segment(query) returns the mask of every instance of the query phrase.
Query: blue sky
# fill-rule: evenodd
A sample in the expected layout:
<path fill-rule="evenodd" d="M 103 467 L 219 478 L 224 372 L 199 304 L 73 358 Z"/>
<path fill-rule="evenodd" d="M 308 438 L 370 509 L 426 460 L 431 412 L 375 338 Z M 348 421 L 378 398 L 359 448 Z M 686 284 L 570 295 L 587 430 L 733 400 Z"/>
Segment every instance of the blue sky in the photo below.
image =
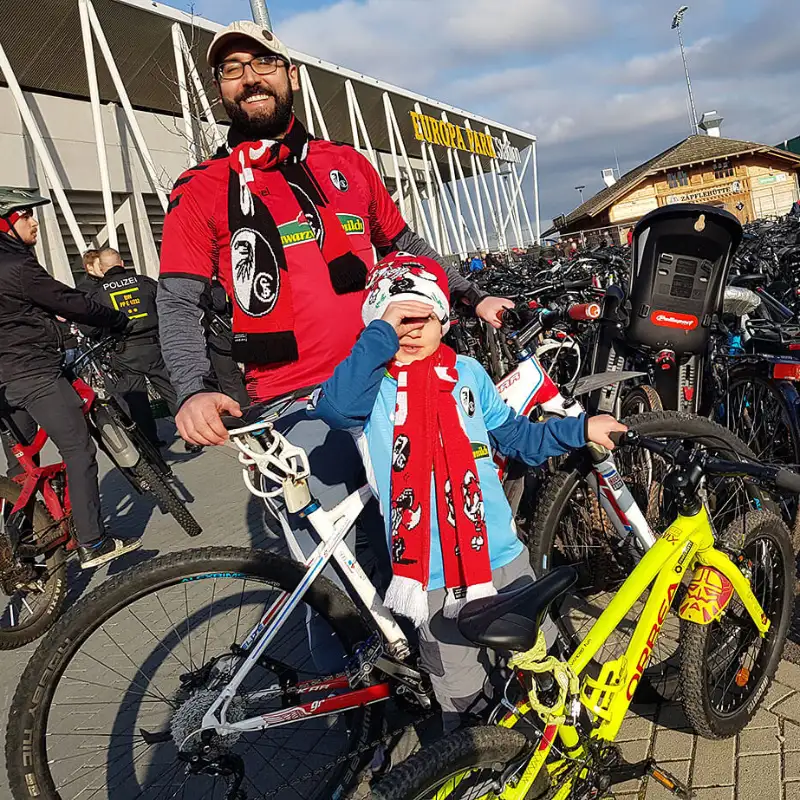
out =
<path fill-rule="evenodd" d="M 586 195 L 601 188 L 600 169 L 615 166 L 615 149 L 623 173 L 685 137 L 689 131 L 685 83 L 675 32 L 670 29 L 671 18 L 680 3 L 649 0 L 270 0 L 269 7 L 276 33 L 294 48 L 386 80 L 531 132 L 538 135 L 543 217 L 569 212 L 578 200 L 574 185 L 586 184 Z M 800 10 L 797 0 L 689 0 L 684 33 L 698 114 L 715 109 L 724 117 L 722 136 L 771 143 L 800 134 Z M 250 17 L 249 0 L 170 0 L 169 4 L 221 22 Z"/>

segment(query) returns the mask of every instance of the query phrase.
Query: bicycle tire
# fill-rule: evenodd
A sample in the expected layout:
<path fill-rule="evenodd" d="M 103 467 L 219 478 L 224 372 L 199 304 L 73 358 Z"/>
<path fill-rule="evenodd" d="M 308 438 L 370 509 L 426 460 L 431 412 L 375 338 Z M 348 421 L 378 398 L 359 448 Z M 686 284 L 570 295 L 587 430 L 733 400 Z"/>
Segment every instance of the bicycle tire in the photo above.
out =
<path fill-rule="evenodd" d="M 722 399 L 715 402 L 713 412 L 716 420 L 727 427 L 753 450 L 758 459 L 772 463 L 800 464 L 800 433 L 796 408 L 797 392 L 791 384 L 787 390 L 792 396 L 788 397 L 775 380 L 752 373 L 752 366 L 749 372 L 740 368 L 731 372 L 724 405 Z M 787 494 L 781 502 L 782 518 L 791 525 L 797 514 L 798 500 L 796 495 Z M 748 409 L 749 390 L 758 407 L 751 414 Z M 741 403 L 737 403 L 735 408 L 730 407 L 737 397 L 741 397 Z M 771 409 L 764 409 L 767 404 L 773 405 Z"/>
<path fill-rule="evenodd" d="M 17 649 L 39 638 L 53 626 L 61 614 L 67 593 L 67 584 L 64 567 L 66 556 L 63 546 L 59 546 L 46 554 L 45 564 L 48 572 L 48 578 L 45 588 L 37 602 L 37 607 L 41 604 L 41 610 L 24 625 L 8 629 L 0 626 L 0 651 Z M 55 522 L 43 504 L 36 499 L 33 503 L 32 523 L 34 532 L 49 529 Z M 15 503 L 20 496 L 21 487 L 6 477 L 0 476 L 0 498 Z"/>
<path fill-rule="evenodd" d="M 51 770 L 56 761 L 48 757 L 48 722 L 55 724 L 51 705 L 65 671 L 93 634 L 117 614 L 140 599 L 169 587 L 206 578 L 243 574 L 283 592 L 292 592 L 305 575 L 305 567 L 282 557 L 258 550 L 230 547 L 215 547 L 186 550 L 154 558 L 106 581 L 68 610 L 40 643 L 29 662 L 16 689 L 9 714 L 6 738 L 6 759 L 9 783 L 14 800 L 73 800 L 56 789 Z M 326 622 L 349 654 L 370 634 L 351 600 L 326 578 L 319 576 L 307 590 L 303 602 Z M 334 763 L 314 797 L 321 800 L 344 795 L 362 766 L 365 756 L 357 747 L 374 741 L 382 729 L 383 709 L 379 704 L 352 710 L 348 730 L 355 746 L 349 749 L 343 761 Z M 139 664 L 134 672 L 134 684 L 145 677 Z M 94 725 L 95 735 L 101 729 Z"/>
<path fill-rule="evenodd" d="M 572 563 L 559 556 L 558 540 L 563 552 L 566 540 L 560 538 L 559 528 L 572 512 L 582 513 L 587 503 L 593 516 L 593 529 L 606 518 L 595 498 L 589 495 L 585 482 L 590 466 L 585 460 L 576 466 L 574 461 L 547 480 L 538 501 L 529 538 L 532 566 L 537 573 L 543 573 L 560 563 Z M 643 414 L 624 420 L 628 426 L 649 437 L 697 437 L 700 444 L 727 453 L 754 459 L 752 452 L 727 429 L 704 418 L 682 412 L 664 411 Z M 651 694 L 656 699 L 674 700 L 680 682 L 679 661 L 675 652 L 666 655 L 667 642 L 672 642 L 673 652 L 678 646 L 678 624 L 672 615 L 663 629 L 650 665 L 645 672 L 639 686 L 640 696 Z M 603 587 L 608 575 L 620 571 L 620 564 L 610 545 L 616 541 L 616 533 L 604 534 L 612 528 L 609 521 L 594 546 L 597 550 L 591 561 L 594 585 Z M 553 618 L 571 653 L 578 647 L 589 627 L 589 622 L 579 629 L 574 629 L 561 603 L 553 608 Z M 602 662 L 622 655 L 626 643 L 621 632 L 599 652 L 599 658 L 591 661 L 588 670 L 595 678 L 599 673 Z M 610 591 L 591 596 L 574 589 L 571 597 L 578 597 L 591 611 L 591 620 L 599 615 L 613 596 L 613 583 Z M 640 506 L 647 505 L 646 515 L 652 527 L 659 506 L 651 489 Z M 766 496 L 748 485 L 748 493 L 759 503 L 767 503 Z M 634 608 L 626 618 L 631 631 L 635 623 L 636 612 Z M 629 573 L 614 576 L 620 584 Z M 625 477 L 624 465 L 618 462 L 619 473 Z M 585 491 L 586 503 L 575 497 Z"/>
<path fill-rule="evenodd" d="M 643 384 L 633 388 L 623 396 L 620 405 L 620 418 L 625 418 L 634 416 L 643 413 L 647 413 L 663 411 L 663 404 L 657 391 L 651 386 Z"/>
<path fill-rule="evenodd" d="M 202 528 L 187 508 L 185 504 L 161 474 L 154 469 L 144 458 L 140 458 L 139 462 L 130 468 L 143 492 L 152 494 L 163 512 L 171 514 L 178 523 L 191 538 L 197 536 L 202 532 Z"/>
<path fill-rule="evenodd" d="M 714 708 L 708 681 L 714 660 L 714 635 L 725 623 L 737 615 L 744 620 L 752 622 L 737 597 L 732 598 L 730 605 L 721 619 L 706 626 L 681 619 L 681 695 L 684 712 L 695 732 L 707 739 L 729 738 L 743 730 L 757 712 L 761 699 L 766 695 L 781 659 L 792 618 L 794 599 L 794 558 L 789 530 L 777 515 L 765 510 L 745 514 L 743 520 L 734 521 L 722 535 L 721 540 L 743 554 L 760 538 L 771 539 L 775 550 L 773 562 L 783 574 L 783 585 L 772 599 L 770 607 L 764 609 L 772 625 L 763 640 L 753 625 L 753 641 L 764 643 L 756 661 L 757 670 L 741 666 L 733 673 L 731 690 L 739 694 L 740 707 L 729 714 Z M 738 682 L 746 678 L 744 687 Z M 763 596 L 757 599 L 764 605 Z"/>
<path fill-rule="evenodd" d="M 480 769 L 502 774 L 508 764 L 532 751 L 532 744 L 522 733 L 508 728 L 492 726 L 479 726 L 455 732 L 422 749 L 394 769 L 372 788 L 372 800 L 424 800 L 434 794 L 438 800 L 450 795 L 441 794 L 443 784 L 461 774 Z M 545 768 L 537 777 L 524 800 L 536 800 L 545 796 L 550 788 L 550 779 Z M 470 795 L 470 800 L 489 800 L 498 796 L 493 792 L 478 796 Z"/>

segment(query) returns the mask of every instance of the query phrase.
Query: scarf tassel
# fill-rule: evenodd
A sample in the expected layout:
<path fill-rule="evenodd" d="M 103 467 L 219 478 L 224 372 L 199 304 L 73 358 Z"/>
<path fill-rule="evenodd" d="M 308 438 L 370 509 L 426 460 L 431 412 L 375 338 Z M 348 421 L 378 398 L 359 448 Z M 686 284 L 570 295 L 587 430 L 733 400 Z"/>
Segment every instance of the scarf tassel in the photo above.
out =
<path fill-rule="evenodd" d="M 429 611 L 427 593 L 420 582 L 410 577 L 394 574 L 384 599 L 384 604 L 392 611 L 411 620 L 417 628 L 429 621 Z"/>
<path fill-rule="evenodd" d="M 328 268 L 332 287 L 337 295 L 341 295 L 363 290 L 366 284 L 367 272 L 366 263 L 353 253 L 346 253 L 333 258 L 328 264 Z"/>
<path fill-rule="evenodd" d="M 466 596 L 457 599 L 452 589 L 448 589 L 442 612 L 443 616 L 448 619 L 456 619 L 462 608 L 469 602 L 483 598 L 493 596 L 497 594 L 497 590 L 492 582 L 477 584 L 467 587 Z"/>

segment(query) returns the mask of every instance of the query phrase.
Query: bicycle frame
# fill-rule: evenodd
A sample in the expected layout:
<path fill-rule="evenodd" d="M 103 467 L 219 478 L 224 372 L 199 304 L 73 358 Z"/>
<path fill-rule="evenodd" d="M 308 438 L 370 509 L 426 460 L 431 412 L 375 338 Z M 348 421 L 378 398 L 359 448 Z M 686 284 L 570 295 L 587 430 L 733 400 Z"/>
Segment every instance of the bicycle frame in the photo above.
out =
<path fill-rule="evenodd" d="M 705 507 L 695 516 L 679 516 L 641 560 L 595 623 L 568 662 L 575 674 L 580 676 L 601 647 L 641 596 L 652 586 L 649 596 L 624 655 L 604 663 L 597 679 L 584 676 L 580 700 L 597 724 L 591 736 L 599 741 L 613 742 L 616 738 L 643 673 L 649 662 L 656 641 L 685 573 L 693 572 L 694 576 L 679 610 L 679 617 L 701 624 L 708 624 L 723 614 L 734 592 L 738 595 L 762 636 L 769 630 L 769 623 L 745 576 L 725 554 L 715 548 L 713 532 Z M 503 800 L 522 800 L 549 756 L 557 735 L 568 758 L 578 758 L 583 752 L 577 729 L 568 724 L 546 723 L 541 741 L 516 786 L 505 789 L 499 797 Z M 527 701 L 499 722 L 501 726 L 512 727 L 522 715 L 531 712 L 531 705 Z M 706 582 L 706 573 L 697 567 L 706 567 L 724 578 L 722 591 Z M 554 795 L 554 800 L 567 800 L 573 786 L 569 779 Z"/>
<path fill-rule="evenodd" d="M 589 446 L 593 462 L 592 472 L 587 476 L 587 481 L 620 538 L 633 535 L 644 551 L 652 547 L 656 539 L 649 527 L 644 515 L 637 505 L 630 491 L 618 472 L 613 454 L 593 446 Z M 504 378 L 497 386 L 501 396 L 516 413 L 528 417 L 537 405 L 546 413 L 564 417 L 580 415 L 585 410 L 578 401 L 568 401 L 560 392 L 533 354 L 522 355 L 518 368 Z M 508 459 L 496 458 L 502 479 Z"/>
<path fill-rule="evenodd" d="M 385 682 L 339 695 L 232 723 L 226 721 L 227 708 L 247 675 L 257 663 L 281 627 L 300 603 L 307 590 L 332 559 L 339 565 L 343 578 L 368 611 L 376 627 L 384 637 L 390 653 L 405 655 L 408 651 L 407 641 L 391 612 L 387 609 L 344 539 L 373 493 L 368 486 L 363 486 L 330 511 L 325 511 L 314 502 L 305 515 L 322 541 L 305 562 L 307 571 L 293 592 L 283 594 L 267 610 L 259 622 L 246 636 L 240 648 L 247 656 L 203 718 L 202 729 L 213 728 L 225 733 L 263 730 L 314 716 L 322 716 L 388 699 L 391 686 Z M 634 534 L 645 550 L 656 542 L 643 514 L 618 472 L 612 454 L 595 448 L 595 463 L 589 481 L 618 534 L 622 537 Z M 581 414 L 584 409 L 576 402 L 570 405 L 547 375 L 533 355 L 521 359 L 518 367 L 497 386 L 501 395 L 518 414 L 529 415 L 536 405 L 541 405 L 546 411 L 564 416 Z M 234 442 L 245 455 L 250 450 L 256 458 L 243 463 L 256 463 L 265 450 L 253 436 L 269 427 L 267 422 L 261 422 L 230 432 Z M 339 678 L 308 682 L 296 691 L 302 694 L 350 687 L 347 678 Z M 244 470 L 245 483 L 254 495 L 264 497 L 270 496 L 256 489 L 247 470 Z M 273 687 L 253 695 L 253 699 L 268 697 L 280 693 L 280 687 Z M 387 666 L 379 657 L 375 665 Z"/>
<path fill-rule="evenodd" d="M 66 472 L 66 467 L 63 461 L 42 467 L 37 465 L 35 460 L 44 447 L 49 437 L 44 429 L 39 428 L 32 443 L 24 446 L 20 441 L 14 441 L 11 449 L 24 471 L 22 475 L 12 479 L 21 486 L 20 496 L 11 511 L 11 515 L 24 510 L 37 492 L 41 492 L 46 507 L 50 515 L 61 527 L 61 536 L 47 544 L 50 549 L 66 542 L 71 545 L 69 528 L 64 524 L 71 513 L 71 503 L 67 484 L 63 500 L 63 505 L 51 483 L 56 476 Z M 94 391 L 82 379 L 75 379 L 72 384 L 76 392 L 82 398 L 84 415 L 88 414 L 96 398 Z M 13 425 L 8 428 L 13 431 Z"/>

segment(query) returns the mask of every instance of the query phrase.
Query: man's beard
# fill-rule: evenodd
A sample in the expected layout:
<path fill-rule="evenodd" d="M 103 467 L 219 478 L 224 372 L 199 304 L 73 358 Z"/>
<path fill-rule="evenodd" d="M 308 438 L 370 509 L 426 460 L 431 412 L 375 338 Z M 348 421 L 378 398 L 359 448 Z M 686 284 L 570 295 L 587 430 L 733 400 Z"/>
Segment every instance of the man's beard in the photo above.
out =
<path fill-rule="evenodd" d="M 275 140 L 285 133 L 288 127 L 292 116 L 293 102 L 293 91 L 291 86 L 287 85 L 286 90 L 282 95 L 264 87 L 253 87 L 244 91 L 234 100 L 221 99 L 226 111 L 231 120 L 233 129 L 247 140 L 253 141 L 263 139 Z M 274 98 L 274 108 L 270 111 L 261 111 L 252 116 L 243 108 L 244 101 L 249 97 L 258 94 L 265 94 Z"/>

